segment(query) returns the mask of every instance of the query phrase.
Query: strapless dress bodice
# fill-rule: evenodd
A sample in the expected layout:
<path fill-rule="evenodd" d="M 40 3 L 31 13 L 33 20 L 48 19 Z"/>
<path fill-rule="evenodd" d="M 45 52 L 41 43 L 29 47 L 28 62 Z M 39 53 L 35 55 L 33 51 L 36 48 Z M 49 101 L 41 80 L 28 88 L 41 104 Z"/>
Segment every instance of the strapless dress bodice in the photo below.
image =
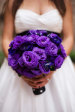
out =
<path fill-rule="evenodd" d="M 39 29 L 53 31 L 59 33 L 61 33 L 62 29 L 63 21 L 63 19 L 58 10 L 59 9 L 53 9 L 41 15 L 38 14 L 30 10 L 24 9 L 18 9 L 15 16 L 15 31 L 16 33 L 20 33 L 27 30 L 34 29 Z"/>

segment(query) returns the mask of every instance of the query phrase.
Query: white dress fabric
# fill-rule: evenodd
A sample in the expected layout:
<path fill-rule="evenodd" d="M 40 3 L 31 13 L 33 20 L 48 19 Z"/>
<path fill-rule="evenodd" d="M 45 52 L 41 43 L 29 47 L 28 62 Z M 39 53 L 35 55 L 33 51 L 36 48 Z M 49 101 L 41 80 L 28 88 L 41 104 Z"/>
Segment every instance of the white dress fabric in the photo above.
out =
<path fill-rule="evenodd" d="M 61 68 L 56 71 L 53 75 L 51 79 L 45 86 L 46 87 L 46 91 L 42 94 L 38 95 L 34 95 L 32 91 L 32 87 L 27 84 L 21 77 L 18 77 L 17 73 L 10 67 L 8 66 L 8 62 L 6 58 L 5 58 L 3 63 L 1 67 L 0 74 L 0 112 L 75 112 L 75 73 L 73 64 L 69 56 L 67 56 Z M 38 14 L 30 10 L 22 9 L 18 9 L 15 16 L 15 30 L 17 34 L 26 30 L 33 29 L 43 29 L 51 31 L 56 31 L 54 32 L 60 33 L 62 30 L 63 24 L 63 20 L 57 9 L 54 9 L 45 13 L 41 15 Z"/>

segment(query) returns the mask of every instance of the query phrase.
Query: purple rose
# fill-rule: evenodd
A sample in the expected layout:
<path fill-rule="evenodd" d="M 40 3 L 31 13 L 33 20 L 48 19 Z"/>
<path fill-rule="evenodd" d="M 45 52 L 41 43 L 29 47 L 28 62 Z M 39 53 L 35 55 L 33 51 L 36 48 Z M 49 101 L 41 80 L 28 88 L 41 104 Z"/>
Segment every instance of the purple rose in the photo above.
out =
<path fill-rule="evenodd" d="M 56 44 L 57 45 L 59 45 L 62 41 L 62 40 L 57 34 L 53 33 L 49 34 L 48 36 L 52 42 Z"/>
<path fill-rule="evenodd" d="M 25 66 L 32 68 L 33 68 L 37 67 L 38 63 L 38 59 L 35 53 L 31 51 L 25 51 L 22 56 Z"/>
<path fill-rule="evenodd" d="M 55 60 L 55 65 L 56 69 L 60 68 L 63 63 L 64 59 L 59 55 Z"/>
<path fill-rule="evenodd" d="M 56 45 L 54 43 L 50 42 L 50 46 L 49 44 L 45 49 L 46 54 L 52 56 L 57 56 L 58 49 Z"/>
<path fill-rule="evenodd" d="M 39 60 L 45 60 L 46 58 L 45 50 L 37 47 L 34 47 L 33 50 L 33 52 L 35 52 Z"/>
<path fill-rule="evenodd" d="M 40 36 L 37 40 L 36 43 L 41 47 L 45 47 L 49 44 L 50 40 L 48 37 L 44 36 Z"/>

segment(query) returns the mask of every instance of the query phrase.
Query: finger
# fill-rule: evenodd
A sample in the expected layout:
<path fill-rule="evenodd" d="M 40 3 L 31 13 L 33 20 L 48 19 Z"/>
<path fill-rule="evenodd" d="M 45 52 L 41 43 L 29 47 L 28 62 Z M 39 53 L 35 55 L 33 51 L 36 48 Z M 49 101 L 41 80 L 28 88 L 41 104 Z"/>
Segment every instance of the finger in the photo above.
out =
<path fill-rule="evenodd" d="M 28 85 L 29 85 L 33 88 L 38 88 L 38 86 L 37 85 L 30 82 L 26 81 Z"/>
<path fill-rule="evenodd" d="M 41 87 L 45 86 L 48 82 L 48 80 L 45 80 L 47 81 L 40 83 L 42 84 L 37 84 L 37 87 Z"/>

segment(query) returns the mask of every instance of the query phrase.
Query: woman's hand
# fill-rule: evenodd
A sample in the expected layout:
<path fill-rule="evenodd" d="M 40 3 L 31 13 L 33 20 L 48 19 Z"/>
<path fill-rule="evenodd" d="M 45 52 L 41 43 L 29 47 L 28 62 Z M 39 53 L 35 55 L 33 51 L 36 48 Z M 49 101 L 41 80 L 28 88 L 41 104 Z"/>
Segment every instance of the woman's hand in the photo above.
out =
<path fill-rule="evenodd" d="M 54 71 L 49 72 L 51 73 L 45 75 L 44 77 L 43 74 L 39 76 L 35 76 L 37 77 L 31 79 L 24 76 L 20 76 L 25 80 L 23 81 L 27 82 L 27 84 L 31 86 L 33 88 L 37 88 L 45 86 L 45 84 L 49 83 L 48 82 L 48 78 L 50 80 L 52 77 L 52 73 L 53 75 Z"/>

